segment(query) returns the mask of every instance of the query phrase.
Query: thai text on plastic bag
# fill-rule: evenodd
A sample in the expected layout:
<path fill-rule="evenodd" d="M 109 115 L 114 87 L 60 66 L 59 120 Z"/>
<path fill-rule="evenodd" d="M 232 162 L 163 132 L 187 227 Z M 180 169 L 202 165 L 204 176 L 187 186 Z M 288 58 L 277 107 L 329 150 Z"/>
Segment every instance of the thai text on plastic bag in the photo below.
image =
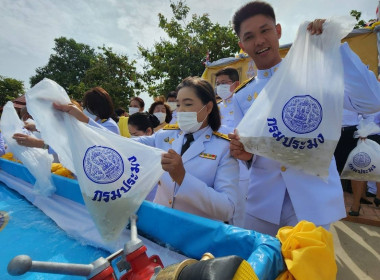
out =
<path fill-rule="evenodd" d="M 27 92 L 26 97 L 28 108 L 41 132 L 42 137 L 57 153 L 62 164 L 76 174 L 85 203 L 102 237 L 106 241 L 115 240 L 128 223 L 129 216 L 136 211 L 163 173 L 161 166 L 161 158 L 162 150 L 146 146 L 106 130 L 90 126 L 79 121 L 68 114 L 54 109 L 51 103 L 68 104 L 70 100 L 64 89 L 52 80 L 44 79 Z"/>
<path fill-rule="evenodd" d="M 54 193 L 56 189 L 51 178 L 51 166 L 54 158 L 44 149 L 28 147 L 20 145 L 11 137 L 16 133 L 21 133 L 25 134 L 29 132 L 23 129 L 24 123 L 19 118 L 12 102 L 8 101 L 4 107 L 1 119 L 1 128 L 2 134 L 10 150 L 18 160 L 20 160 L 34 177 L 36 181 L 34 185 L 34 191 L 42 195 L 48 196 Z M 31 132 L 29 137 L 35 137 Z"/>
<path fill-rule="evenodd" d="M 355 133 L 354 137 L 359 138 L 357 146 L 351 151 L 348 157 L 343 170 L 340 177 L 343 179 L 349 179 L 361 181 L 371 181 L 380 182 L 380 145 L 374 141 L 369 139 L 364 139 L 369 135 L 376 134 L 380 133 L 380 127 L 376 123 L 362 119 L 358 125 L 358 129 Z"/>
<path fill-rule="evenodd" d="M 339 140 L 342 114 L 344 90 L 343 69 L 339 47 L 341 38 L 351 30 L 351 28 L 345 28 L 337 22 L 331 20 L 323 23 L 323 33 L 319 35 L 312 35 L 307 30 L 308 21 L 300 25 L 296 39 L 289 52 L 274 75 L 261 92 L 237 127 L 238 133 L 246 151 L 262 156 L 270 158 L 309 174 L 316 175 L 326 179 L 328 175 L 328 170 L 336 145 Z"/>

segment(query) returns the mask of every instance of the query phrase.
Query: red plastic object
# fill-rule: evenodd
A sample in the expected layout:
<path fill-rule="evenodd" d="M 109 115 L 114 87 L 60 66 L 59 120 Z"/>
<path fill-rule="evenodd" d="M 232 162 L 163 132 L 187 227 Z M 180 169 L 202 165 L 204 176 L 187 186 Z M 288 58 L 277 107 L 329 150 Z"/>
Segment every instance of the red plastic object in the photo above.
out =
<path fill-rule="evenodd" d="M 113 266 L 109 266 L 101 272 L 94 276 L 95 277 L 90 278 L 90 280 L 115 280 L 117 279 L 114 274 L 114 271 L 112 267 Z"/>
<path fill-rule="evenodd" d="M 149 259 L 146 253 L 147 247 L 143 246 L 126 256 L 126 260 L 131 264 L 131 268 L 125 275 L 121 276 L 120 280 L 149 280 L 154 274 L 154 268 L 158 266 L 163 267 L 162 261 L 160 259 L 157 255 L 153 255 Z"/>

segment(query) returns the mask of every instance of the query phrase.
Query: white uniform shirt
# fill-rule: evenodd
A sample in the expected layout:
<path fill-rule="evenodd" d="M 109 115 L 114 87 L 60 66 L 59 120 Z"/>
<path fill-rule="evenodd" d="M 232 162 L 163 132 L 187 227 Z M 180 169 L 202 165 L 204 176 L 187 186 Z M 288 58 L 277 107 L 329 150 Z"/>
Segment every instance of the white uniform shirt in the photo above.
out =
<path fill-rule="evenodd" d="M 357 112 L 348 110 L 347 109 L 343 109 L 342 126 L 342 127 L 357 126 L 359 123 L 359 115 Z"/>
<path fill-rule="evenodd" d="M 228 221 L 232 218 L 238 198 L 239 167 L 237 160 L 230 156 L 229 149 L 229 141 L 214 135 L 210 126 L 193 133 L 194 140 L 188 150 L 182 155 L 182 159 L 186 173 L 181 186 L 174 182 L 167 171 L 160 179 L 159 184 L 154 202 L 169 207 L 212 219 L 223 221 Z M 165 151 L 172 149 L 180 154 L 182 146 L 185 140 L 184 133 L 178 129 L 166 130 L 164 129 L 159 131 L 151 136 L 136 138 L 136 140 L 147 145 L 163 149 Z"/>
<path fill-rule="evenodd" d="M 231 97 L 225 100 L 222 100 L 218 105 L 221 117 L 221 121 L 222 125 L 233 128 L 235 127 L 234 114 L 234 109 L 233 98 L 231 95 Z"/>
<path fill-rule="evenodd" d="M 111 131 L 115 133 L 120 135 L 120 131 L 118 126 L 116 122 L 111 118 L 110 118 L 106 120 L 105 121 L 100 119 L 95 122 L 93 119 L 89 118 L 89 120 L 88 124 L 99 128 L 103 128 Z"/>
<path fill-rule="evenodd" d="M 334 157 L 329 168 L 329 176 L 326 182 L 319 177 L 306 174 L 290 167 L 284 166 L 274 160 L 259 156 L 254 156 L 251 171 L 251 178 L 248 192 L 247 213 L 258 218 L 279 225 L 285 193 L 287 191 L 292 202 L 298 220 L 307 220 L 319 225 L 325 225 L 338 220 L 346 216 L 342 189 Z M 345 89 L 344 100 L 344 108 L 361 113 L 372 113 L 380 110 L 380 87 L 375 75 L 363 64 L 358 56 L 345 43 L 340 48 L 343 60 Z M 280 65 L 267 70 L 259 70 L 257 78 L 253 80 L 240 90 L 234 94 L 235 114 L 235 123 L 238 124 L 266 83 Z"/>

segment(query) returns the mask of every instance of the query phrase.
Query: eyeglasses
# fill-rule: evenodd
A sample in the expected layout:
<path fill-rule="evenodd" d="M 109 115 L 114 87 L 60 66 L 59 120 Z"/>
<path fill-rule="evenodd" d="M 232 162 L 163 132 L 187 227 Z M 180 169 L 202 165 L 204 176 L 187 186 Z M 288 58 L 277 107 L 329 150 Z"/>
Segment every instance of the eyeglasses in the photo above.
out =
<path fill-rule="evenodd" d="M 228 81 L 224 81 L 216 82 L 216 86 L 218 86 L 224 84 L 230 84 L 230 85 L 234 82 L 230 80 Z"/>

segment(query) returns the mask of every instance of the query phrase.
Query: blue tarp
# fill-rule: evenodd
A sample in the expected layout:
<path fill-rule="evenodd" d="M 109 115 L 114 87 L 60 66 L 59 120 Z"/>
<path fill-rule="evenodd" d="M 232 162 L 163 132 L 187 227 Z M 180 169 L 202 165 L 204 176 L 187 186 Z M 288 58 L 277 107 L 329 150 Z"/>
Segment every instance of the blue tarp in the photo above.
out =
<path fill-rule="evenodd" d="M 278 239 L 273 237 L 250 230 L 244 229 L 187 213 L 145 201 L 138 210 L 138 220 L 137 225 L 140 234 L 145 236 L 176 251 L 180 252 L 189 257 L 199 259 L 206 252 L 210 252 L 216 257 L 231 255 L 238 255 L 245 259 L 249 262 L 260 279 L 275 279 L 285 268 L 281 252 L 281 245 Z M 79 187 L 78 182 L 74 180 L 52 174 L 54 183 L 57 188 L 56 194 L 70 199 L 79 203 L 84 204 Z M 0 169 L 31 184 L 34 184 L 34 178 L 23 165 L 0 158 Z"/>

